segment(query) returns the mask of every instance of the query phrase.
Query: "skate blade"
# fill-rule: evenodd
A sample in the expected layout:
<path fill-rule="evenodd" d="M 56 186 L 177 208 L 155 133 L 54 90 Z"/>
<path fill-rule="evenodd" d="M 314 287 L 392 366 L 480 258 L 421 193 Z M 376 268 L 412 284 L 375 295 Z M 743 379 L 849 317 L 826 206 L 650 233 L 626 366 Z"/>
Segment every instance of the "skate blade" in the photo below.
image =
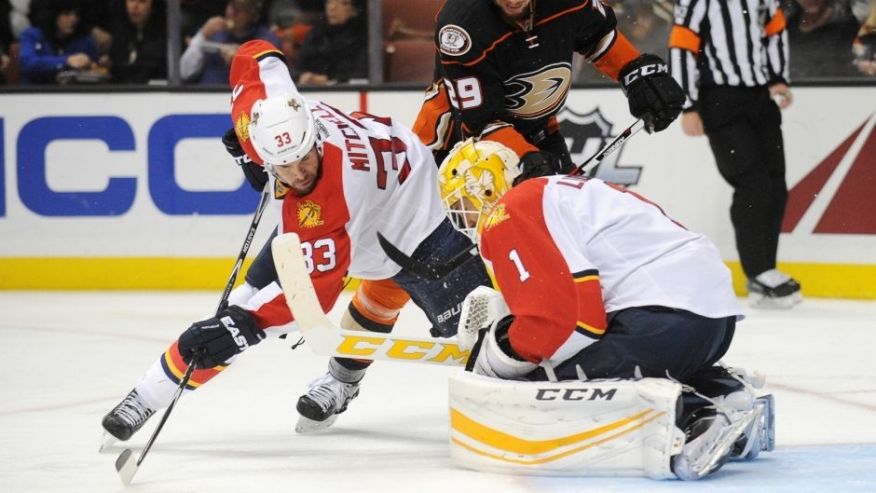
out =
<path fill-rule="evenodd" d="M 313 420 L 300 415 L 298 421 L 295 427 L 295 432 L 301 434 L 307 434 L 323 430 L 329 427 L 334 423 L 338 416 L 337 414 L 333 414 L 325 420 L 321 421 Z"/>
<path fill-rule="evenodd" d="M 789 309 L 802 302 L 802 295 L 798 292 L 791 295 L 780 297 L 769 297 L 758 294 L 749 294 L 749 300 L 750 304 L 753 308 L 764 309 L 775 309 L 780 310 Z"/>
<path fill-rule="evenodd" d="M 102 436 L 100 445 L 99 449 L 99 453 L 102 453 L 106 451 L 116 443 L 118 439 L 108 432 L 104 431 Z"/>

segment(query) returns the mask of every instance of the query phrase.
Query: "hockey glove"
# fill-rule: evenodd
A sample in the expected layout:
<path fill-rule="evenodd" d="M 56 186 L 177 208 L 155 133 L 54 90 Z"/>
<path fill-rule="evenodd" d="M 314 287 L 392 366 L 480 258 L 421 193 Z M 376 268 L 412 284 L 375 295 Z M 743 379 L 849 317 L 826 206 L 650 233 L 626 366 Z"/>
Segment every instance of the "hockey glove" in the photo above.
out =
<path fill-rule="evenodd" d="M 537 368 L 535 364 L 521 359 L 517 356 L 510 344 L 508 330 L 514 319 L 514 315 L 509 315 L 499 320 L 494 322 L 482 339 L 481 345 L 472 349 L 472 354 L 477 354 L 473 369 L 474 373 L 491 377 L 512 380 L 518 379 Z"/>
<path fill-rule="evenodd" d="M 645 127 L 649 133 L 658 132 L 666 128 L 675 120 L 682 109 L 685 99 L 685 95 L 681 87 L 670 75 L 667 64 L 658 56 L 650 54 L 643 54 L 638 58 L 626 64 L 620 71 L 620 81 L 624 92 L 628 99 L 630 113 L 637 118 L 644 119 Z"/>
<path fill-rule="evenodd" d="M 565 172 L 565 167 L 563 162 L 559 157 L 552 153 L 545 151 L 533 151 L 522 156 L 518 165 L 521 172 L 519 176 L 514 179 L 512 186 L 515 186 L 530 178 L 560 174 Z"/>
<path fill-rule="evenodd" d="M 245 176 L 247 181 L 254 190 L 261 192 L 264 188 L 265 184 L 269 178 L 263 167 L 253 162 L 245 152 L 240 144 L 234 128 L 230 128 L 222 137 L 222 141 L 227 151 L 242 170 Z"/>
<path fill-rule="evenodd" d="M 221 310 L 216 317 L 197 322 L 187 329 L 180 337 L 178 343 L 179 350 L 184 360 L 188 362 L 194 357 L 198 368 L 211 368 L 223 363 L 253 345 L 257 344 L 266 337 L 264 331 L 257 327 L 253 318 L 247 311 L 234 304 Z"/>

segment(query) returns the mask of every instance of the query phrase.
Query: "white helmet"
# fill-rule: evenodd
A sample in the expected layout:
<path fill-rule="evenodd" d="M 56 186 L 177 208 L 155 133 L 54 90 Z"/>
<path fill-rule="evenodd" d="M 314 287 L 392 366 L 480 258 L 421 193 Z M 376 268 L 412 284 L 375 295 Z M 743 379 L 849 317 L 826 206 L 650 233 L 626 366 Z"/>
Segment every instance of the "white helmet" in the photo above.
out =
<path fill-rule="evenodd" d="M 259 100 L 251 108 L 251 122 L 249 126 L 249 136 L 256 152 L 266 166 L 283 166 L 300 160 L 311 150 L 316 141 L 317 130 L 313 116 L 301 95 L 296 92 L 289 91 L 280 96 Z"/>

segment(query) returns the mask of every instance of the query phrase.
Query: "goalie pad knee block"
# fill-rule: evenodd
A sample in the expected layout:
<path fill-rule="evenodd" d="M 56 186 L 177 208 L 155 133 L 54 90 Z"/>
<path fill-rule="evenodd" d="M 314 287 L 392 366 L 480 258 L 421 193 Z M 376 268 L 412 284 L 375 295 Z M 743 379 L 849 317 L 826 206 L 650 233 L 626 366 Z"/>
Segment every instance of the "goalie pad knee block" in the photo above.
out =
<path fill-rule="evenodd" d="M 498 380 L 465 372 L 450 377 L 449 387 L 451 420 L 450 453 L 453 464 L 470 469 L 515 474 L 585 476 L 645 476 L 658 479 L 674 477 L 670 465 L 670 457 L 681 451 L 685 434 L 675 425 L 676 408 L 682 385 L 663 379 L 544 382 L 519 382 Z"/>

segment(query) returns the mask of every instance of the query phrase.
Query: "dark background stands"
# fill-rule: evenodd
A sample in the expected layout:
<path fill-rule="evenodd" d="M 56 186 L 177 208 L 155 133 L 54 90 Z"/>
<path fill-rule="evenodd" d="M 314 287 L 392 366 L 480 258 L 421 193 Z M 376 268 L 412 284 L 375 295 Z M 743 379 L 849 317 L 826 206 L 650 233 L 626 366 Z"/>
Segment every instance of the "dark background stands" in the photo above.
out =
<path fill-rule="evenodd" d="M 164 0 L 115 0 L 116 15 L 112 33 L 113 40 L 110 52 L 112 83 L 145 84 L 152 80 L 166 79 L 167 75 L 166 8 Z"/>
<path fill-rule="evenodd" d="M 368 79 L 368 51 L 366 3 L 364 0 L 326 0 L 326 17 L 314 26 L 308 34 L 294 61 L 294 72 L 299 83 L 303 85 L 321 85 L 336 82 L 346 82 L 352 79 Z"/>

